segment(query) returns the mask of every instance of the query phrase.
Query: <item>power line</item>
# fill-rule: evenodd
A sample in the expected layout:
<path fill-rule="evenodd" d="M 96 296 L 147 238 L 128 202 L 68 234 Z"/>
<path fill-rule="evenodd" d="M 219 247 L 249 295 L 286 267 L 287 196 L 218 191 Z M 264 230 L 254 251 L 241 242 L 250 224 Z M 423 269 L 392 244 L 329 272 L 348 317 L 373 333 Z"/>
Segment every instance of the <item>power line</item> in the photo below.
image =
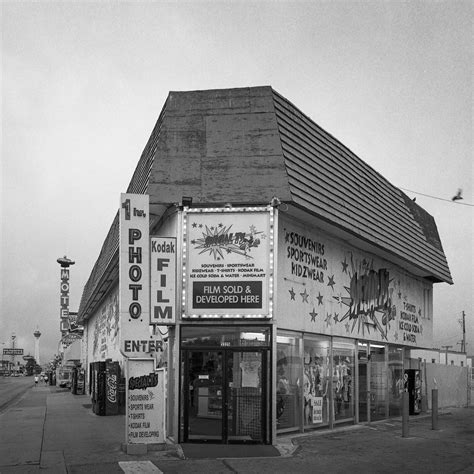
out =
<path fill-rule="evenodd" d="M 454 202 L 450 199 L 441 198 L 439 197 L 426 194 L 400 187 L 399 189 L 410 192 L 415 194 L 424 196 L 430 198 L 448 202 L 452 203 Z M 474 204 L 460 202 L 456 200 L 456 204 L 472 207 L 474 207 Z"/>

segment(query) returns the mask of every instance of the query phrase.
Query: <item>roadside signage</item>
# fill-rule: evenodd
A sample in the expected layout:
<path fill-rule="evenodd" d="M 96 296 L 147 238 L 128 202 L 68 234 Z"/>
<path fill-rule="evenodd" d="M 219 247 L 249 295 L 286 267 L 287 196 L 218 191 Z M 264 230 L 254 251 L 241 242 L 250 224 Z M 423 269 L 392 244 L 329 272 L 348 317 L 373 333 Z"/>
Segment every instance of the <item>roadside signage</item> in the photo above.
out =
<path fill-rule="evenodd" d="M 65 319 L 69 318 L 69 288 L 70 290 L 69 281 L 69 277 L 70 273 L 68 268 L 61 268 L 61 272 L 60 295 L 60 317 Z"/>
<path fill-rule="evenodd" d="M 165 369 L 155 369 L 155 359 L 127 359 L 126 397 L 127 401 L 126 418 L 126 443 L 131 444 L 141 444 L 164 443 L 166 438 L 165 433 Z"/>
<path fill-rule="evenodd" d="M 23 349 L 15 348 L 4 348 L 3 351 L 3 355 L 14 355 L 12 356 L 18 355 L 22 355 L 24 354 L 24 350 Z"/>
<path fill-rule="evenodd" d="M 151 281 L 151 323 L 161 325 L 170 325 L 176 323 L 176 238 L 151 237 L 151 273 L 150 277 Z"/>
<path fill-rule="evenodd" d="M 69 280 L 70 274 L 69 267 L 76 263 L 65 256 L 62 258 L 58 258 L 57 261 L 61 266 L 60 273 L 60 330 L 63 337 L 67 334 L 70 328 L 69 319 L 70 315 L 69 308 L 69 293 L 70 289 Z"/>
<path fill-rule="evenodd" d="M 150 307 L 149 248 L 150 244 L 149 237 L 149 196 L 139 194 L 121 193 L 119 227 L 119 299 L 121 350 L 126 357 L 140 357 L 148 353 L 162 341 L 151 341 L 150 322 Z"/>

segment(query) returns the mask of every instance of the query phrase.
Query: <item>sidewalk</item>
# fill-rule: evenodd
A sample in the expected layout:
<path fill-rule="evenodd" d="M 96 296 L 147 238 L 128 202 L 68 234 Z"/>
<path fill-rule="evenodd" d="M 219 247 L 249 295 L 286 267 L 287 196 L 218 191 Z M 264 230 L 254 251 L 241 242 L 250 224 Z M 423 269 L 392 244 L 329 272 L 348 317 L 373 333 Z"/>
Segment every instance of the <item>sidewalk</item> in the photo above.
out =
<path fill-rule="evenodd" d="M 98 416 L 92 413 L 89 395 L 72 395 L 69 391 L 48 386 L 38 386 L 27 391 L 20 401 L 0 416 L 0 474 L 9 474 L 41 472 L 52 473 L 159 473 L 236 472 L 243 473 L 342 472 L 438 472 L 442 473 L 459 472 L 474 473 L 474 408 L 440 411 L 439 431 L 431 431 L 431 416 L 425 415 L 410 418 L 409 438 L 401 438 L 401 419 L 391 420 L 365 425 L 343 427 L 333 431 L 326 430 L 277 438 L 277 447 L 282 455 L 278 457 L 254 458 L 196 459 L 184 460 L 179 446 L 171 445 L 167 451 L 151 451 L 144 455 L 127 455 L 122 449 L 125 433 L 125 416 Z"/>
<path fill-rule="evenodd" d="M 0 474 L 38 472 L 65 473 L 77 472 L 124 473 L 117 462 L 126 461 L 147 460 L 149 456 L 129 456 L 121 450 L 125 435 L 125 416 L 97 416 L 92 411 L 89 395 L 73 395 L 67 390 L 51 386 L 40 385 L 31 389 L 13 406 L 0 416 Z M 160 455 L 177 457 L 176 449 Z"/>

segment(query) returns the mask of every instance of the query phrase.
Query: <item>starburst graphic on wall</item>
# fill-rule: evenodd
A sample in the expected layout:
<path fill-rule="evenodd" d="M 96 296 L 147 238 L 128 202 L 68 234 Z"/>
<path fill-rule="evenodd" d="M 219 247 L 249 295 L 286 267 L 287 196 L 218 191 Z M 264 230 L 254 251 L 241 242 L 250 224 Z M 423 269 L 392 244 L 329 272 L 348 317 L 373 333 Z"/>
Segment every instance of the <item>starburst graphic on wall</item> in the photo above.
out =
<path fill-rule="evenodd" d="M 231 232 L 233 225 L 226 226 L 220 223 L 216 226 L 210 226 L 205 225 L 205 230 L 201 232 L 201 237 L 189 241 L 199 252 L 199 254 L 207 253 L 216 260 L 221 260 L 225 259 L 225 254 L 236 254 L 244 256 L 247 260 L 253 258 L 250 254 L 253 248 L 257 248 L 263 239 L 267 237 L 263 231 L 258 231 L 254 225 L 249 226 L 249 232 Z M 192 228 L 202 228 L 203 224 L 193 223 Z"/>
<path fill-rule="evenodd" d="M 348 307 L 347 311 L 339 320 L 339 322 L 347 321 L 346 328 L 348 323 L 352 322 L 351 333 L 357 327 L 358 332 L 365 336 L 365 330 L 369 335 L 371 329 L 378 331 L 384 339 L 387 339 L 387 333 L 390 326 L 390 322 L 394 317 L 394 308 L 392 305 L 392 298 L 393 288 L 388 288 L 391 281 L 388 270 L 384 269 L 374 270 L 373 265 L 373 260 L 370 262 L 364 258 L 358 266 L 354 263 L 352 254 L 351 253 L 350 264 L 350 269 L 346 272 L 350 278 L 350 286 L 344 287 L 349 296 L 344 296 L 340 293 L 333 297 L 341 307 L 344 305 Z M 349 266 L 345 256 L 343 264 L 343 267 Z"/>

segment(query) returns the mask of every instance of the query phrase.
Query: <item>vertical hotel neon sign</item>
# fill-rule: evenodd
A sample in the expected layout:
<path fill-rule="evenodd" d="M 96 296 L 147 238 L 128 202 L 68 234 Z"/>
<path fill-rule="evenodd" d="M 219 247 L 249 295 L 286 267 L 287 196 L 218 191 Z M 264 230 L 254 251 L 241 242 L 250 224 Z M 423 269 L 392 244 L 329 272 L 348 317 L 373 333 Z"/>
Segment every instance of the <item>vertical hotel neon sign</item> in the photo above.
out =
<path fill-rule="evenodd" d="M 61 265 L 60 278 L 61 276 L 60 288 L 60 329 L 63 337 L 67 334 L 70 328 L 69 321 L 69 288 L 70 290 L 69 281 L 69 266 L 73 265 L 76 263 L 65 256 L 56 260 Z"/>

